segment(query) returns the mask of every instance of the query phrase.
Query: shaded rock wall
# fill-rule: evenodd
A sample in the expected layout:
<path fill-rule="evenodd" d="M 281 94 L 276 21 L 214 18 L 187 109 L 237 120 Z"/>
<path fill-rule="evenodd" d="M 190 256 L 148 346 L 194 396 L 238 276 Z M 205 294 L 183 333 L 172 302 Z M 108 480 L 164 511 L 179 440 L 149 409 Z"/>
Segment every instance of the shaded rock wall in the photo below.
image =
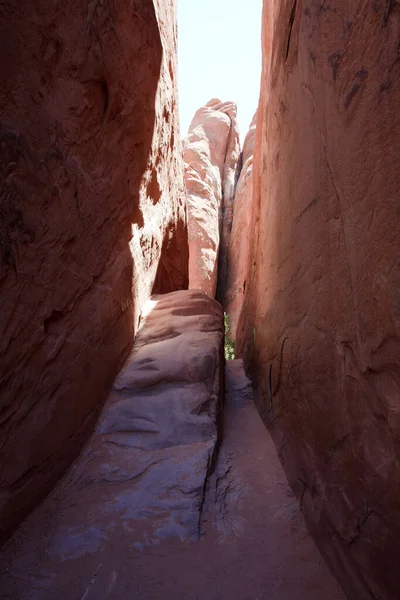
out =
<path fill-rule="evenodd" d="M 217 99 L 213 99 L 208 104 L 197 111 L 190 126 L 188 135 L 184 142 L 184 154 L 185 182 L 187 198 L 189 245 L 189 287 L 201 289 L 214 298 L 217 288 L 217 280 L 224 276 L 229 234 L 232 220 L 232 210 L 240 148 L 239 137 L 236 116 L 236 105 L 230 102 L 224 103 Z M 218 260 L 220 264 L 222 273 L 218 274 Z"/>
<path fill-rule="evenodd" d="M 400 537 L 400 235 L 400 168 L 400 68 L 399 53 L 400 3 L 380 0 L 374 2 L 334 0 L 328 2 L 270 0 L 263 5 L 263 72 L 254 161 L 254 241 L 251 254 L 252 266 L 238 331 L 238 345 L 256 382 L 259 407 L 272 432 L 285 469 L 323 553 L 351 599 L 394 600 L 399 597 L 398 541 Z"/>
<path fill-rule="evenodd" d="M 232 339 L 236 339 L 236 331 L 245 291 L 249 268 L 249 258 L 252 238 L 253 234 L 251 225 L 252 221 L 253 199 L 253 157 L 257 115 L 254 115 L 249 131 L 245 139 L 242 154 L 242 166 L 235 191 L 233 207 L 233 216 L 229 241 L 227 264 L 227 275 L 224 287 L 224 307 L 229 316 L 230 334 Z"/>
<path fill-rule="evenodd" d="M 28 7 L 6 0 L 0 14 L 1 81 L 0 94 L 0 289 L 2 304 L 0 323 L 0 538 L 7 534 L 53 484 L 82 446 L 112 382 L 129 351 L 143 302 L 153 290 L 169 291 L 187 286 L 187 248 L 182 171 L 176 109 L 176 36 L 173 2 L 118 3 L 74 2 L 52 3 L 42 0 Z"/>

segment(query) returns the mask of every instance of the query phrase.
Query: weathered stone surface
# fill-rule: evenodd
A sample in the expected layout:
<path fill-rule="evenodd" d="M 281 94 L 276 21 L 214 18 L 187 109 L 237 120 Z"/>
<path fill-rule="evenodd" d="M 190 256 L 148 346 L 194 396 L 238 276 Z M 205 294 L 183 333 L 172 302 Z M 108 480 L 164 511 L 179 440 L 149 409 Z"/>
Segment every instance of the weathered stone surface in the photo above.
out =
<path fill-rule="evenodd" d="M 138 334 L 130 356 L 114 384 L 95 431 L 80 457 L 58 486 L 21 526 L 11 540 L 5 544 L 1 557 L 0 591 L 4 596 L 22 599 L 78 598 L 82 596 L 92 577 L 92 566 L 119 557 L 116 597 L 125 598 L 122 592 L 132 580 L 131 569 L 124 573 L 124 565 L 128 565 L 133 552 L 158 544 L 164 539 L 198 540 L 206 479 L 211 470 L 218 437 L 218 422 L 223 399 L 223 318 L 222 307 L 200 290 L 176 292 L 162 296 L 153 296 L 147 307 L 150 311 Z M 71 578 L 71 563 L 75 574 Z"/>
<path fill-rule="evenodd" d="M 253 157 L 256 126 L 256 115 L 254 115 L 249 131 L 245 139 L 242 154 L 242 166 L 236 188 L 233 207 L 233 220 L 229 240 L 227 267 L 228 268 L 224 294 L 224 307 L 229 316 L 231 338 L 235 340 L 237 326 L 244 295 L 249 269 L 249 258 L 252 236 L 252 229 L 251 225 L 253 205 Z"/>
<path fill-rule="evenodd" d="M 53 3 L 41 0 L 30 6 L 6 0 L 1 7 L 0 124 L 0 289 L 2 305 L 0 319 L 0 539 L 45 494 L 79 450 L 119 368 L 128 354 L 143 303 L 152 291 L 169 291 L 187 286 L 187 249 L 183 184 L 176 106 L 176 37 L 173 2 L 141 2 L 140 6 L 124 0 L 116 4 L 89 1 Z"/>
<path fill-rule="evenodd" d="M 223 420 L 223 436 L 215 468 L 205 482 L 201 447 L 207 450 L 204 417 L 193 410 L 193 396 L 186 393 L 186 402 L 174 401 L 176 391 L 181 389 L 177 379 L 185 380 L 188 372 L 200 374 L 199 364 L 186 359 L 171 389 L 165 381 L 156 385 L 157 394 L 141 386 L 146 378 L 150 384 L 148 365 L 160 367 L 160 374 L 153 373 L 153 383 L 170 367 L 174 371 L 178 358 L 171 362 L 171 351 L 181 350 L 181 344 L 191 353 L 189 339 L 196 341 L 195 317 L 202 319 L 201 330 L 211 331 L 217 322 L 221 324 L 222 314 L 213 302 L 196 292 L 196 296 L 172 296 L 168 303 L 158 304 L 139 335 L 140 346 L 137 356 L 133 353 L 124 373 L 119 377 L 96 435 L 101 444 L 91 445 L 81 466 L 77 466 L 75 480 L 80 476 L 78 485 L 63 485 L 32 515 L 0 553 L 0 597 L 22 600 L 100 600 L 164 599 L 231 600 L 266 597 L 271 600 L 343 600 L 344 596 L 328 571 L 307 530 L 297 501 L 288 486 L 270 436 L 263 425 L 252 400 L 252 387 L 244 374 L 242 361 L 229 361 L 226 366 L 226 396 Z M 175 442 L 182 445 L 169 445 L 164 434 L 168 435 L 172 416 L 176 418 Z M 98 519 L 98 507 L 108 489 L 102 520 Z M 170 318 L 175 332 L 183 330 L 182 336 L 171 339 Z M 167 405 L 170 413 L 159 418 L 158 409 Z M 120 402 L 129 398 L 131 415 Z M 214 391 L 218 395 L 218 376 L 214 370 Z M 131 396 L 132 381 L 142 382 Z M 143 361 L 142 349 L 146 349 L 146 359 L 155 358 L 152 363 Z M 210 398 L 210 415 L 215 410 L 215 399 Z M 184 307 L 185 316 L 171 315 Z M 197 308 L 188 317 L 188 307 L 195 304 Z M 186 425 L 189 421 L 192 434 L 188 437 Z M 222 333 L 214 331 L 218 345 Z M 117 411 L 119 427 L 112 423 Z M 210 432 L 216 428 L 211 415 Z M 133 463 L 134 451 L 141 464 Z M 156 448 L 161 462 L 155 464 Z M 166 351 L 162 363 L 160 346 Z M 181 426 L 187 432 L 182 439 Z M 206 385 L 212 388 L 212 377 Z M 165 402 L 158 403 L 163 393 Z M 163 325 L 168 314 L 167 329 Z M 153 532 L 157 520 L 160 526 Z"/>
<path fill-rule="evenodd" d="M 217 99 L 213 99 L 208 104 L 197 111 L 190 126 L 188 135 L 184 142 L 184 163 L 187 200 L 189 240 L 189 287 L 201 289 L 214 298 L 217 287 L 219 257 L 223 277 L 228 239 L 232 217 L 232 209 L 240 147 L 236 115 L 236 105 L 230 102 L 224 103 Z"/>
<path fill-rule="evenodd" d="M 334 572 L 351 598 L 389 600 L 399 599 L 398 542 L 400 538 L 400 272 L 399 268 L 400 182 L 400 68 L 398 39 L 400 13 L 398 1 L 354 2 L 334 0 L 328 3 L 268 0 L 263 9 L 263 71 L 254 160 L 255 193 L 253 226 L 252 269 L 239 326 L 238 343 L 255 378 L 260 408 L 270 427 L 287 474 L 301 502 L 306 518 Z"/>

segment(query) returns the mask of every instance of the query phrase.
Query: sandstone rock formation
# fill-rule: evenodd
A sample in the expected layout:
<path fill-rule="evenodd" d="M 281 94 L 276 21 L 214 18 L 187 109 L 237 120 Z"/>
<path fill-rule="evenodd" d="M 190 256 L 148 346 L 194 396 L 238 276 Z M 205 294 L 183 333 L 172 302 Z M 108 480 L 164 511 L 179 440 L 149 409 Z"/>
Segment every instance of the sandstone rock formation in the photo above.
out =
<path fill-rule="evenodd" d="M 24 523 L 3 550 L 1 562 L 0 590 L 5 596 L 29 599 L 34 588 L 43 599 L 82 597 L 98 564 L 115 560 L 114 549 L 119 553 L 113 583 L 113 598 L 127 598 L 127 580 L 134 586 L 136 573 L 124 568 L 132 560 L 132 552 L 160 544 L 165 538 L 174 537 L 183 540 L 198 539 L 207 477 L 212 469 L 218 437 L 218 427 L 224 392 L 223 323 L 222 308 L 202 291 L 179 291 L 162 296 L 153 296 L 147 306 L 149 311 L 136 338 L 131 354 L 114 384 L 95 431 L 81 455 L 68 474 L 44 502 Z M 72 576 L 70 564 L 75 564 Z"/>
<path fill-rule="evenodd" d="M 400 278 L 399 259 L 400 119 L 399 2 L 368 2 L 267 0 L 264 5 L 263 28 L 263 71 L 254 160 L 255 189 L 250 278 L 246 286 L 245 302 L 239 324 L 238 345 L 257 384 L 259 406 L 272 431 L 282 461 L 308 521 L 332 569 L 351 600 L 394 600 L 399 598 L 398 542 L 400 538 Z"/>
<path fill-rule="evenodd" d="M 253 157 L 256 126 L 256 115 L 254 115 L 249 131 L 245 139 L 242 152 L 242 166 L 235 191 L 233 210 L 233 220 L 229 240 L 227 267 L 227 274 L 224 293 L 224 307 L 229 317 L 231 339 L 235 340 L 237 326 L 244 295 L 249 268 L 249 258 L 252 236 L 251 220 L 253 207 Z"/>
<path fill-rule="evenodd" d="M 187 245 L 183 187 L 183 169 L 180 156 L 176 107 L 176 36 L 173 2 L 147 1 L 137 4 L 122 0 L 117 5 L 91 1 L 54 3 L 40 0 L 26 10 L 21 4 L 6 0 L 1 11 L 0 161 L 1 177 L 0 221 L 0 289 L 1 297 L 0 338 L 0 538 L 9 532 L 56 480 L 82 446 L 111 384 L 128 353 L 143 303 L 152 291 L 170 291 L 187 286 Z"/>
<path fill-rule="evenodd" d="M 18 600 L 121 600 L 190 599 L 242 600 L 247 597 L 272 600 L 343 600 L 344 596 L 328 571 L 307 531 L 298 503 L 288 486 L 271 439 L 254 406 L 252 388 L 244 374 L 242 361 L 229 361 L 226 366 L 226 393 L 223 416 L 220 412 L 223 388 L 220 382 L 223 371 L 223 323 L 221 307 L 200 291 L 186 291 L 152 298 L 148 306 L 151 311 L 137 337 L 130 357 L 116 381 L 94 434 L 80 457 L 56 489 L 21 525 L 15 534 L 0 550 L 0 597 Z"/>
<path fill-rule="evenodd" d="M 230 102 L 222 103 L 219 99 L 214 99 L 197 111 L 190 126 L 188 135 L 184 142 L 184 154 L 185 182 L 187 197 L 189 243 L 189 287 L 201 289 L 214 298 L 217 288 L 219 255 L 221 268 L 220 277 L 223 277 L 224 268 L 227 252 L 228 236 L 230 229 L 232 209 L 240 147 L 236 115 L 236 105 Z"/>

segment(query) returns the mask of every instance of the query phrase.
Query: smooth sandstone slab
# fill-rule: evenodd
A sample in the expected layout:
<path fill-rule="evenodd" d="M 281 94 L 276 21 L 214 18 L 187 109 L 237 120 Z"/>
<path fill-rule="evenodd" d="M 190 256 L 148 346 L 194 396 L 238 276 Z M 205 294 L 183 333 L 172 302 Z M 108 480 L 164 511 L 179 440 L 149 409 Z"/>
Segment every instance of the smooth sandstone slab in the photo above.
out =
<path fill-rule="evenodd" d="M 198 539 L 206 480 L 212 468 L 218 437 L 218 423 L 223 394 L 223 315 L 221 307 L 199 290 L 177 292 L 162 296 L 152 296 L 151 311 L 143 322 L 130 356 L 114 384 L 95 431 L 83 452 L 61 483 L 24 523 L 3 549 L 0 560 L 0 589 L 2 597 L 43 600 L 58 597 L 60 589 L 65 598 L 72 598 L 85 578 L 91 578 L 92 563 L 101 564 L 105 557 L 117 552 L 123 556 L 132 551 L 159 544 L 162 539 L 172 537 L 188 540 Z M 74 574 L 72 582 L 67 574 L 71 568 Z"/>

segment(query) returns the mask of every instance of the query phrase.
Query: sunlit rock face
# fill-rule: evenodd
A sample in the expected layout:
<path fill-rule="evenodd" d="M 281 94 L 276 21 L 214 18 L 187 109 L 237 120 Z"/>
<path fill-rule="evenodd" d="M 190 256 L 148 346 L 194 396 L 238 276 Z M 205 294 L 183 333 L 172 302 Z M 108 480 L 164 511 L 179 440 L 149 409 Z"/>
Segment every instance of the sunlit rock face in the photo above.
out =
<path fill-rule="evenodd" d="M 216 295 L 218 274 L 218 261 L 220 258 L 221 271 L 225 271 L 225 265 L 230 227 L 232 219 L 232 210 L 240 148 L 239 137 L 236 116 L 236 105 L 230 102 L 224 103 L 217 99 L 213 99 L 208 104 L 197 111 L 190 126 L 188 135 L 184 142 L 184 154 L 185 182 L 187 197 L 189 243 L 189 287 L 201 289 L 212 297 Z"/>
<path fill-rule="evenodd" d="M 249 256 L 252 237 L 251 219 L 253 208 L 253 157 L 256 126 L 256 114 L 253 119 L 248 133 L 245 139 L 242 154 L 242 166 L 235 191 L 233 207 L 233 220 L 229 240 L 227 267 L 227 276 L 224 294 L 224 307 L 229 316 L 230 334 L 232 339 L 236 339 L 236 330 L 245 291 L 249 268 Z"/>
<path fill-rule="evenodd" d="M 165 292 L 186 287 L 188 254 L 177 108 L 175 11 L 173 2 L 127 2 L 51 2 L 39 0 L 27 11 L 21 3 L 9 2 L 1 13 L 0 161 L 2 188 L 0 208 L 0 291 L 1 295 L 0 342 L 0 538 L 7 534 L 53 484 L 80 449 L 111 384 L 130 349 L 143 303 L 152 291 Z"/>
<path fill-rule="evenodd" d="M 368 2 L 267 0 L 263 7 L 263 70 L 254 159 L 254 201 L 251 266 L 238 332 L 238 345 L 256 382 L 259 410 L 269 424 L 290 483 L 298 495 L 310 527 L 333 571 L 352 600 L 399 599 L 398 545 L 400 537 L 400 236 L 400 169 L 400 68 L 398 39 L 400 12 L 398 2 Z"/>

